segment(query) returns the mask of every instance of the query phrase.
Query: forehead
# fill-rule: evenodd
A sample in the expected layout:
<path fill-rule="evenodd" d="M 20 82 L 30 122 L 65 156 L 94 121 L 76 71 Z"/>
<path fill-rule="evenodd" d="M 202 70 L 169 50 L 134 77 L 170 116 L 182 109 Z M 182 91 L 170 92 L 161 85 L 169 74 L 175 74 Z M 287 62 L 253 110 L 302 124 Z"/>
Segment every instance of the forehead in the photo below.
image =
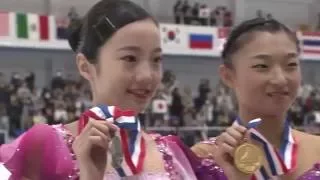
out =
<path fill-rule="evenodd" d="M 242 56 L 247 57 L 260 55 L 275 56 L 286 56 L 289 54 L 297 54 L 297 46 L 293 39 L 292 39 L 284 32 L 268 33 L 270 32 L 257 32 L 248 40 L 244 40 L 245 43 L 240 48 L 235 54 L 237 57 Z"/>
<path fill-rule="evenodd" d="M 110 39 L 107 43 L 109 47 L 110 46 L 114 48 L 119 48 L 128 45 L 133 45 L 145 47 L 155 48 L 155 46 L 160 46 L 160 36 L 158 28 L 155 23 L 151 20 L 147 19 L 148 20 L 143 20 L 134 22 L 127 25 L 118 30 Z"/>

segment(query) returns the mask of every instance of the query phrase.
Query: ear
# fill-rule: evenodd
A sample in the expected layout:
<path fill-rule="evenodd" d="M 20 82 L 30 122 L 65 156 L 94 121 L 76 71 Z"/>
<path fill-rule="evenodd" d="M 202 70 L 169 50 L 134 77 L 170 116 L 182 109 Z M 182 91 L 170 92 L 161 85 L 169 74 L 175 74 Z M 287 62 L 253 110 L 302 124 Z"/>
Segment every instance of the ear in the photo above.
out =
<path fill-rule="evenodd" d="M 93 79 L 94 75 L 94 66 L 93 68 L 94 64 L 93 66 L 82 53 L 78 53 L 76 56 L 76 64 L 79 72 L 82 77 L 89 81 L 91 81 Z"/>
<path fill-rule="evenodd" d="M 229 67 L 228 67 L 224 64 L 223 64 L 219 66 L 219 75 L 223 83 L 230 88 L 234 89 L 234 81 L 235 83 L 234 79 L 235 75 L 234 77 L 234 70 Z"/>

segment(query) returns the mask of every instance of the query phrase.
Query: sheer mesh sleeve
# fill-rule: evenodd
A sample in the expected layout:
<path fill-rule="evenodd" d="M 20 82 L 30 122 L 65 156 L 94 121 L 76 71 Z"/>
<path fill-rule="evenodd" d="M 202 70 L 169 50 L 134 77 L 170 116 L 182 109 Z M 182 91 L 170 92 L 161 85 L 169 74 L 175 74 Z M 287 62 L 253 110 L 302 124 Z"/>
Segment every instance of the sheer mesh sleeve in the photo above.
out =
<path fill-rule="evenodd" d="M 44 124 L 40 124 L 35 126 L 25 133 L 20 136 L 20 137 L 10 144 L 5 144 L 0 147 L 0 160 L 10 171 L 12 173 L 11 180 L 19 180 L 24 177 L 30 179 L 44 179 L 48 180 L 59 179 L 68 179 L 68 177 L 72 171 L 73 166 L 72 161 L 69 150 L 66 145 L 63 139 L 56 131 L 53 127 Z"/>

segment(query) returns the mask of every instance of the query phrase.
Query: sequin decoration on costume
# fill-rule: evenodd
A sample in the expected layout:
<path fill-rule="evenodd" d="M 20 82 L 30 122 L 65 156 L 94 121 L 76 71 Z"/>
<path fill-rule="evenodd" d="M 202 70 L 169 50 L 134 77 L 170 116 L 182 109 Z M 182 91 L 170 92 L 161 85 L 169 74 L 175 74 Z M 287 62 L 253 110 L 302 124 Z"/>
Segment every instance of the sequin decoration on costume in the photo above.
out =
<path fill-rule="evenodd" d="M 162 153 L 164 162 L 164 167 L 170 179 L 171 180 L 178 180 L 182 179 L 182 178 L 178 172 L 176 171 L 173 160 L 173 156 L 170 153 L 166 143 L 162 138 L 161 136 L 156 136 L 154 139 L 156 143 L 158 150 Z"/>
<path fill-rule="evenodd" d="M 63 138 L 70 152 L 70 155 L 72 158 L 74 166 L 72 167 L 74 167 L 71 174 L 68 177 L 69 180 L 77 180 L 79 179 L 80 171 L 77 165 L 76 160 L 76 156 L 74 152 L 73 153 L 72 145 L 75 139 L 71 133 L 67 130 L 65 129 L 63 125 L 59 124 L 60 125 L 54 125 L 52 126 Z"/>

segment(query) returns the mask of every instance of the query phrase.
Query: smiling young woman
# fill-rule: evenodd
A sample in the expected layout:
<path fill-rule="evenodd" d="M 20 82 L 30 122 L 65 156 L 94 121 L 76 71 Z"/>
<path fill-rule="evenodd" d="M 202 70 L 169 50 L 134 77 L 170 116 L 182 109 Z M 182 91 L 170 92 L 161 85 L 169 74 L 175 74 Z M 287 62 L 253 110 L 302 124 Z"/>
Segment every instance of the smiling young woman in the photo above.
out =
<path fill-rule="evenodd" d="M 277 150 L 288 171 L 280 176 L 271 177 L 277 179 L 319 179 L 320 169 L 318 164 L 314 165 L 320 158 L 320 137 L 308 134 L 292 129 L 286 117 L 289 108 L 295 100 L 298 89 L 301 83 L 300 54 L 299 43 L 295 33 L 284 25 L 274 19 L 268 20 L 262 18 L 258 18 L 243 22 L 232 31 L 223 51 L 222 55 L 223 63 L 219 69 L 219 73 L 223 81 L 228 87 L 232 89 L 236 96 L 239 109 L 237 122 L 240 122 L 241 127 L 247 127 L 249 121 L 258 118 L 262 119 L 261 124 L 256 128 Z M 192 149 L 198 154 L 205 157 L 212 153 L 216 158 L 217 151 L 217 147 L 224 149 L 232 157 L 236 148 L 240 145 L 246 133 L 239 131 L 239 123 L 235 123 L 219 136 L 213 139 L 215 143 L 208 142 L 195 145 Z M 253 176 L 257 179 L 260 171 L 257 171 Z"/>

